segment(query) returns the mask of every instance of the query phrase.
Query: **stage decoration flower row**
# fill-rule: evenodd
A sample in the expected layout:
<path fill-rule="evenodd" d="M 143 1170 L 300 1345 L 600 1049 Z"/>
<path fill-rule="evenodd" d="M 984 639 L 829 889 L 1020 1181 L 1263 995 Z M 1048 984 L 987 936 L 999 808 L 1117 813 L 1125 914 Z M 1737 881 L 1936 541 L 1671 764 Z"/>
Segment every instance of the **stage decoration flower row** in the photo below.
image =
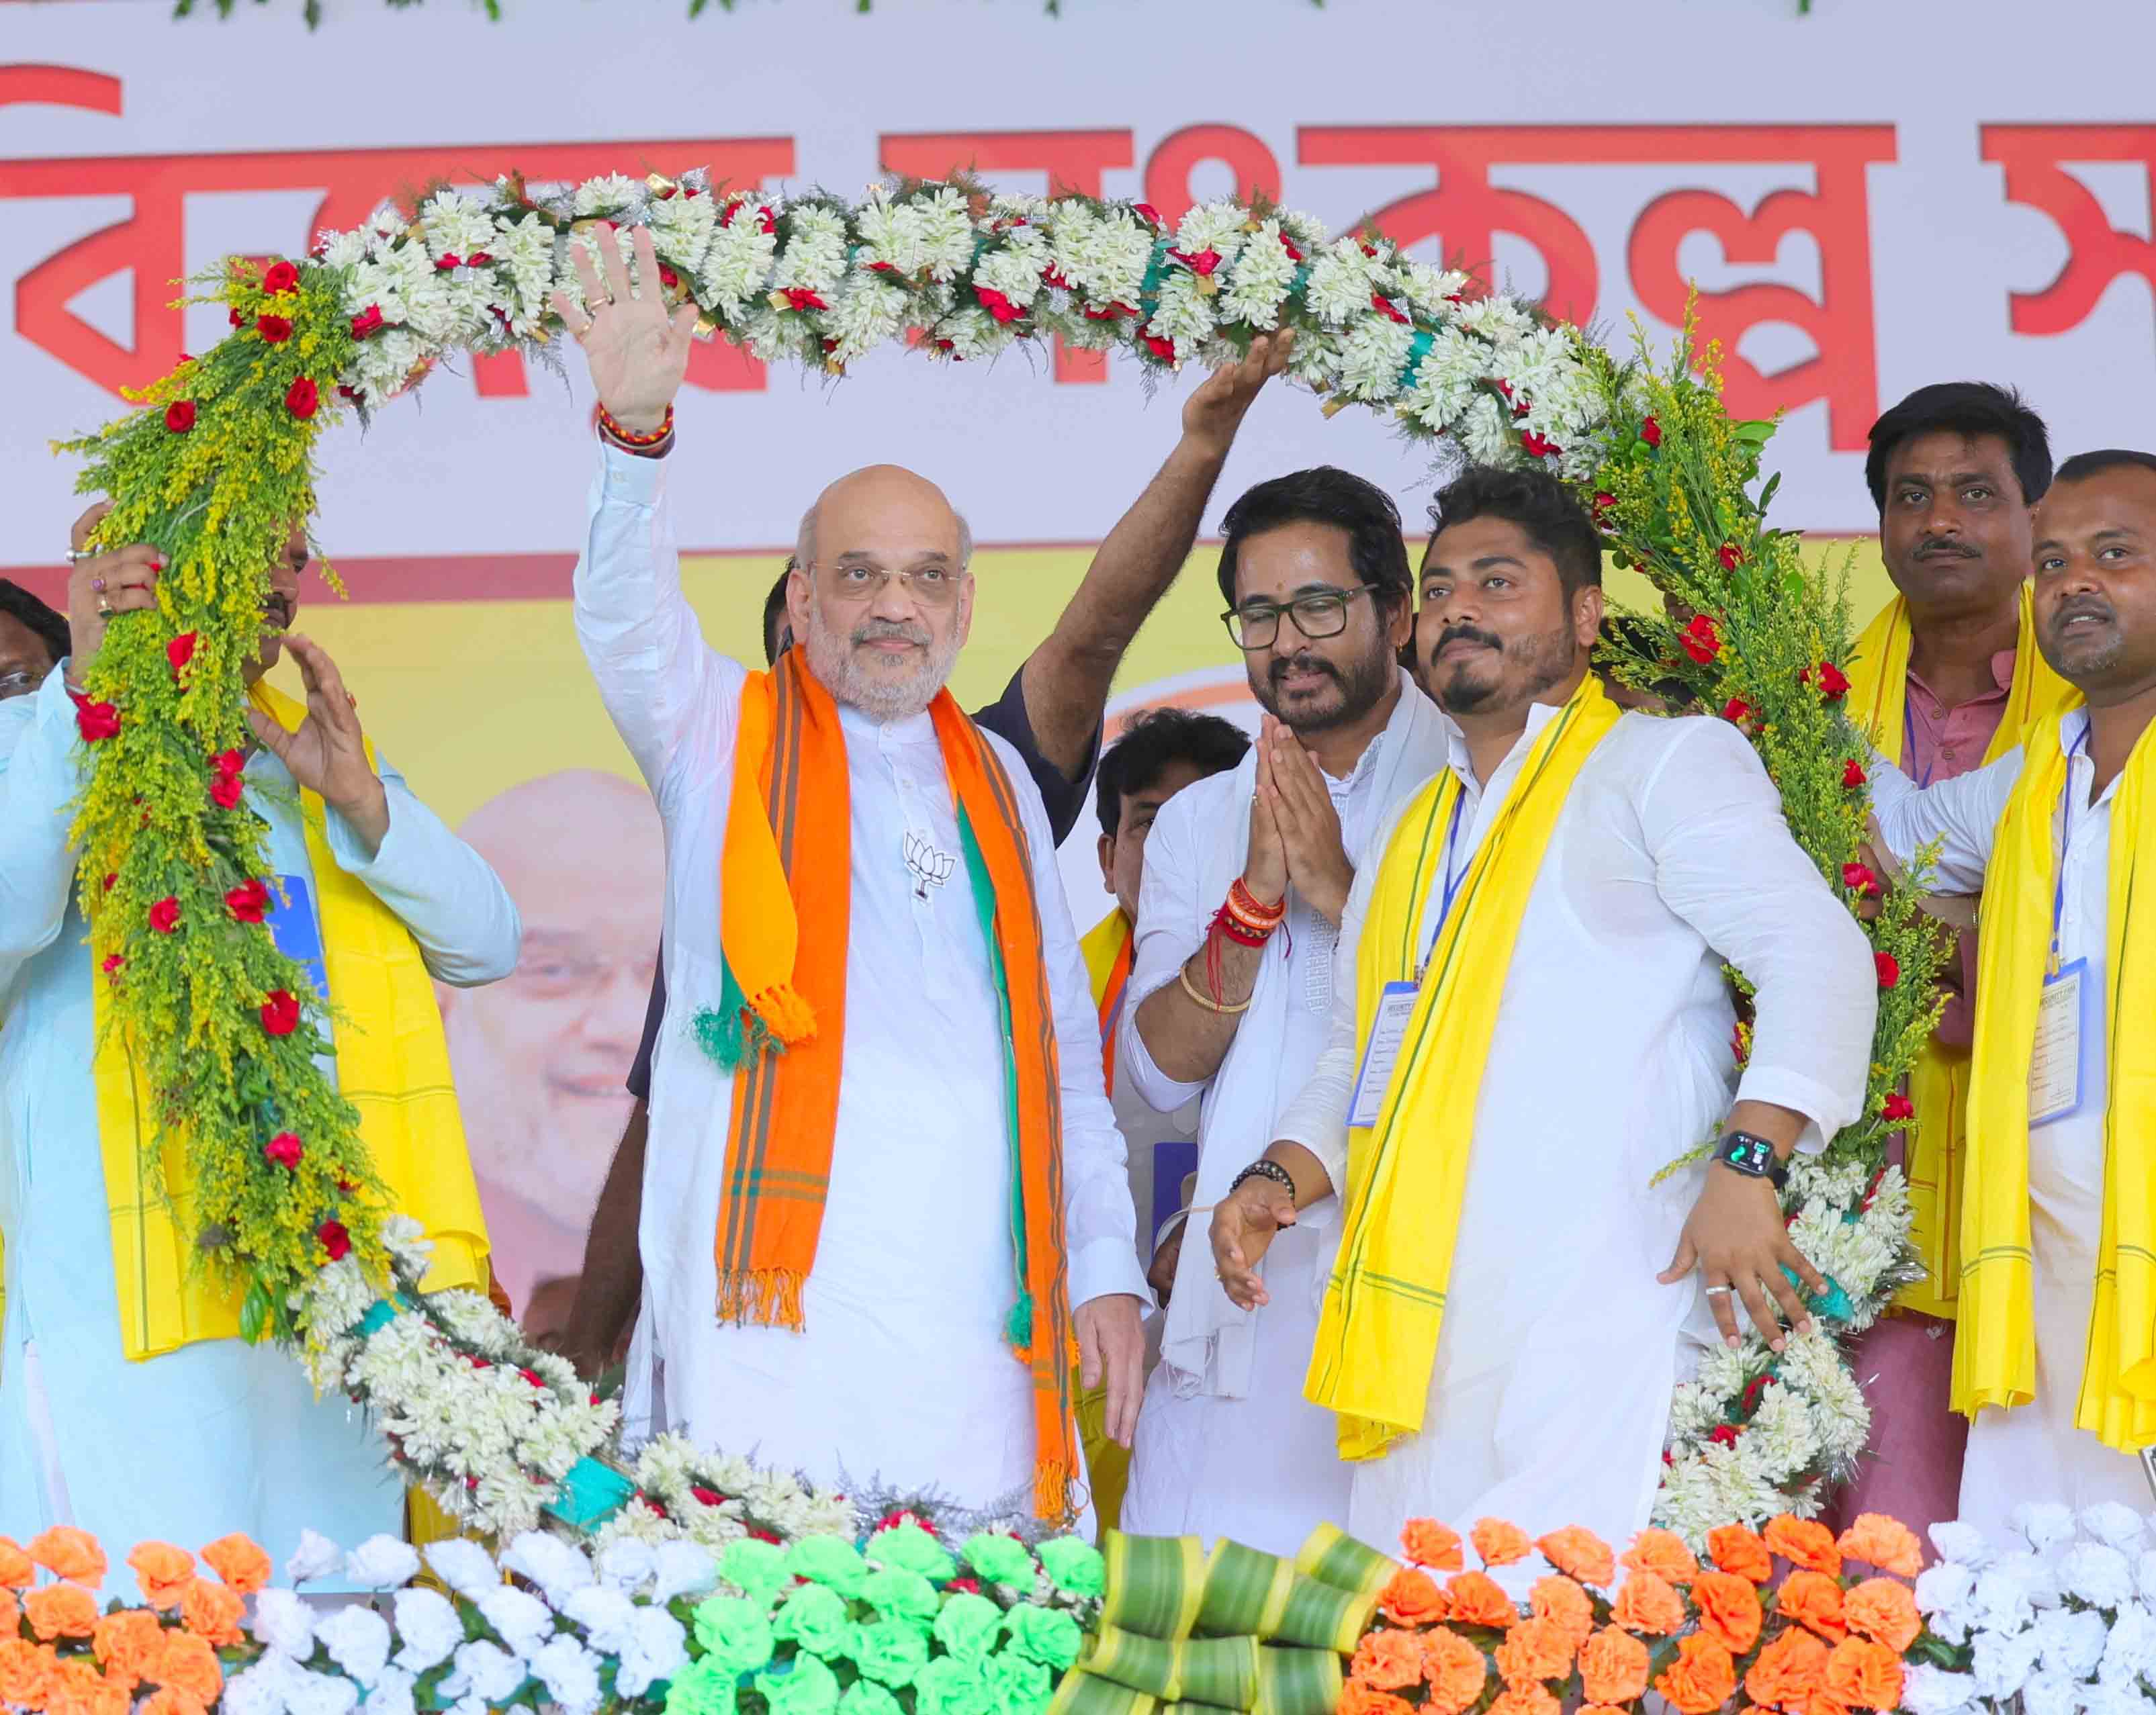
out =
<path fill-rule="evenodd" d="M 1379 233 L 1332 237 L 1313 218 L 1263 203 L 1205 202 L 1171 223 L 1145 203 L 992 195 L 971 182 L 891 184 L 857 202 L 725 188 L 696 172 L 544 188 L 510 175 L 480 194 L 444 188 L 352 232 L 325 233 L 305 259 L 228 263 L 205 282 L 234 331 L 139 395 L 141 409 L 67 448 L 86 458 L 78 487 L 115 498 L 95 540 L 153 543 L 167 559 L 155 618 L 117 621 L 92 667 L 78 719 L 92 762 L 77 826 L 80 894 L 116 1022 L 137 1048 L 165 1138 L 189 1165 L 201 1262 L 244 1298 L 244 1331 L 286 1343 L 378 1418 L 398 1459 L 458 1520 L 512 1536 L 541 1516 L 592 1530 L 625 1511 L 644 1535 L 680 1527 L 619 1444 L 615 1414 L 476 1298 L 422 1291 L 424 1255 L 384 1196 L 346 1105 L 316 1066 L 331 1046 L 322 1001 L 250 908 L 268 873 L 260 825 L 240 797 L 242 663 L 256 648 L 270 566 L 294 523 L 313 516 L 316 438 L 349 405 L 367 419 L 449 357 L 518 347 L 544 356 L 560 332 L 549 294 L 579 293 L 569 247 L 654 234 L 659 278 L 639 287 L 696 307 L 703 332 L 835 375 L 880 347 L 911 343 L 931 361 L 979 361 L 1050 335 L 1133 361 L 1151 374 L 1229 361 L 1267 330 L 1294 330 L 1291 379 L 1341 407 L 1373 407 L 1445 456 L 1554 470 L 1589 502 L 1612 543 L 1691 615 L 1639 619 L 1625 673 L 1737 723 L 1758 745 L 1799 842 L 1851 903 L 1883 893 L 1873 936 L 1881 997 L 1868 1113 L 1793 1175 L 1788 1205 L 1798 1239 L 1835 1284 L 1818 1310 L 1834 1334 L 1713 1359 L 1677 1398 L 1660 1517 L 1698 1545 L 1713 1524 L 1811 1510 L 1866 1441 L 1867 1415 L 1834 1339 L 1865 1328 L 1911 1271 L 1906 1188 L 1883 1161 L 1901 1083 L 1928 1025 L 1938 950 L 1917 917 L 1912 887 L 1859 868 L 1866 752 L 1840 707 L 1851 627 L 1839 586 L 1806 572 L 1792 536 L 1768 527 L 1758 461 L 1773 426 L 1728 419 L 1709 352 L 1622 363 L 1573 328 L 1409 257 Z"/>
<path fill-rule="evenodd" d="M 2129 1508 L 2025 1508 L 2016 1518 L 2025 1543 L 1998 1549 L 1964 1524 L 1934 1526 L 1935 1563 L 1905 1526 L 1866 1514 L 1841 1536 L 1790 1516 L 1712 1531 L 1702 1558 L 1671 1532 L 1645 1530 L 1622 1553 L 1578 1527 L 1539 1537 L 1486 1518 L 1466 1538 L 1431 1520 L 1408 1525 L 1399 1561 L 1323 1527 L 1291 1561 L 1230 1544 L 1108 1535 L 1105 1553 L 1069 1537 L 1028 1545 L 994 1532 L 952 1542 L 909 1518 L 852 1538 L 575 1544 L 547 1531 L 517 1536 L 498 1557 L 466 1539 L 435 1544 L 421 1553 L 388 1536 L 345 1550 L 309 1533 L 275 1588 L 270 1558 L 245 1538 L 227 1537 L 199 1550 L 145 1542 L 126 1557 L 142 1600 L 99 1603 L 110 1565 L 94 1538 L 60 1527 L 23 1546 L 0 1538 L 0 1702 L 51 1715 L 350 1715 L 548 1707 L 576 1715 L 1145 1715 L 1178 1708 L 1296 1715 L 1555 1715 L 1563 1707 L 1630 1715 L 1655 1697 L 1683 1715 L 1759 1708 L 1801 1715 L 1905 1710 L 1911 1715 L 2143 1715 L 2156 1690 L 2156 1550 Z M 305 1586 L 357 1594 L 341 1606 L 310 1602 Z"/>

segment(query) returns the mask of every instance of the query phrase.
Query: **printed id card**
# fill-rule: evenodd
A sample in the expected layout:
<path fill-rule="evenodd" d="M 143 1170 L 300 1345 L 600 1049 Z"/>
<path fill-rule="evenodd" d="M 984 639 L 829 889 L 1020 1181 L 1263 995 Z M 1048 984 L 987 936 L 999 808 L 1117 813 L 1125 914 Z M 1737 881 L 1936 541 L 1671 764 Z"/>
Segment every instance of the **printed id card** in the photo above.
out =
<path fill-rule="evenodd" d="M 1353 1098 L 1348 1121 L 1351 1129 L 1376 1125 L 1419 992 L 1419 984 L 1406 980 L 1388 982 L 1381 994 Z"/>
<path fill-rule="evenodd" d="M 2092 979 L 2085 958 L 2065 965 L 2045 980 L 2041 1000 L 2030 1073 L 2029 1105 L 2030 1126 L 2040 1126 L 2072 1116 L 2082 1109 L 2087 1083 L 2084 1052 L 2095 1038 L 2092 1011 L 2102 986 Z"/>
<path fill-rule="evenodd" d="M 273 898 L 264 918 L 279 952 L 301 965 L 306 971 L 318 994 L 327 1001 L 328 994 L 322 939 L 308 878 L 295 873 L 279 877 L 285 898 L 281 902 Z"/>

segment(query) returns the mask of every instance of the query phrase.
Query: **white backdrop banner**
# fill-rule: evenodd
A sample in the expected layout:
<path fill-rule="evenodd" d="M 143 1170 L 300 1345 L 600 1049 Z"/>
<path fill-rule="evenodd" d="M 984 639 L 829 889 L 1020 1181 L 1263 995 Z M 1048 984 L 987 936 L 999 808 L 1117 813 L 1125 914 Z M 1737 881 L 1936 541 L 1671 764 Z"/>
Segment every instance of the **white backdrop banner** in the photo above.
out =
<path fill-rule="evenodd" d="M 1969 375 L 2017 382 L 2051 420 L 2060 451 L 2150 439 L 2152 64 L 2156 11 L 2146 0 L 1820 0 L 1807 18 L 1792 0 L 1065 0 L 1059 18 L 1029 0 L 883 0 L 866 16 L 843 0 L 751 0 L 691 22 L 685 0 L 510 0 L 501 24 L 448 0 L 414 11 L 333 0 L 320 31 L 301 28 L 297 0 L 173 23 L 167 0 L 0 0 L 0 453 L 8 472 L 0 566 L 46 561 L 76 507 L 45 443 L 115 414 L 121 396 L 223 332 L 218 311 L 172 309 L 175 279 L 227 254 L 301 251 L 320 227 L 358 223 L 383 195 L 519 168 L 536 180 L 706 165 L 733 182 L 855 191 L 877 174 L 974 168 L 996 183 L 1145 197 L 1173 218 L 1194 197 L 1258 187 L 1339 227 L 1366 216 L 1432 259 L 1469 262 L 1621 337 L 1630 316 L 1663 340 L 1697 281 L 1702 325 L 1726 343 L 1732 407 L 1789 416 L 1777 447 L 1789 522 L 1818 530 L 1868 527 L 1861 450 L 1876 411 L 1917 384 Z M 814 490 L 850 465 L 896 458 L 943 482 L 988 543 L 1096 540 L 1149 474 L 1171 426 L 1132 433 L 1145 402 L 1136 374 L 1081 355 L 936 371 L 892 351 L 836 385 L 714 347 L 700 351 L 682 426 L 705 479 L 678 486 L 684 542 L 712 549 L 784 543 Z M 347 555 L 559 552 L 578 540 L 588 453 L 575 385 L 512 356 L 482 361 L 382 415 L 362 456 L 350 427 L 326 446 L 327 520 Z M 1265 400 L 1215 505 L 1259 476 L 1326 458 L 1386 481 L 1414 516 L 1426 499 L 1427 463 L 1366 412 L 1323 421 L 1306 397 Z"/>

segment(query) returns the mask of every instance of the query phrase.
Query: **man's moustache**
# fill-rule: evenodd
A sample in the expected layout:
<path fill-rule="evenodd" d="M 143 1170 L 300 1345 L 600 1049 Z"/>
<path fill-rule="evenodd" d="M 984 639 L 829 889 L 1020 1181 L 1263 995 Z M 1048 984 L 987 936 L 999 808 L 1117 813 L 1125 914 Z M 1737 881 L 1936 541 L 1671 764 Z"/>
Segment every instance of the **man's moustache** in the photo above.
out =
<path fill-rule="evenodd" d="M 903 622 L 871 621 L 853 632 L 852 642 L 856 647 L 877 640 L 889 638 L 899 639 L 921 647 L 928 647 L 932 640 L 925 627 Z"/>
<path fill-rule="evenodd" d="M 1932 539 L 1921 543 L 1915 550 L 1914 557 L 1922 560 L 1945 557 L 1971 559 L 1978 557 L 1976 550 L 1952 539 Z"/>
<path fill-rule="evenodd" d="M 1453 641 L 1469 641 L 1500 653 L 1503 647 L 1501 637 L 1471 625 L 1459 625 L 1443 631 L 1430 651 L 1430 661 L 1435 663 L 1445 648 Z"/>
<path fill-rule="evenodd" d="M 1340 676 L 1337 669 L 1327 661 L 1312 653 L 1300 653 L 1286 660 L 1275 659 L 1268 669 L 1269 682 L 1276 687 L 1290 673 L 1319 673 L 1338 680 Z"/>
<path fill-rule="evenodd" d="M 2116 612 L 2109 604 L 2094 597 L 2080 597 L 2064 601 L 2053 612 L 2049 622 L 2050 629 L 2056 632 L 2071 619 L 2081 617 L 2091 617 L 2108 623 L 2116 621 Z"/>

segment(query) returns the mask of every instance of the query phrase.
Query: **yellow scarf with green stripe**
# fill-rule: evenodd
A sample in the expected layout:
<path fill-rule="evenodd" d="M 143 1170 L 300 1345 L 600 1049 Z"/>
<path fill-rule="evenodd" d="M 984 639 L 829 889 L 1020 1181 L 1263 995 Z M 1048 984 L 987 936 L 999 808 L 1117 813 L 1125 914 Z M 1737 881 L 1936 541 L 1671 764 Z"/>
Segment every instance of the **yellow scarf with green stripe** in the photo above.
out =
<path fill-rule="evenodd" d="M 316 793 L 300 792 L 305 837 L 318 905 L 326 980 L 340 1015 L 332 1024 L 339 1093 L 360 1111 L 360 1134 L 394 1211 L 419 1221 L 435 1246 L 426 1289 L 485 1288 L 488 1242 L 467 1153 L 434 984 L 409 930 L 363 882 L 342 870 L 327 844 L 325 805 Z M 96 984 L 95 1080 L 123 1349 L 131 1361 L 157 1355 L 194 1342 L 238 1337 L 241 1298 L 195 1267 L 193 1195 L 183 1134 L 158 1136 L 150 1095 L 124 1033 L 111 1023 L 106 984 Z M 250 700 L 291 731 L 305 719 L 305 709 L 258 680 Z"/>
<path fill-rule="evenodd" d="M 2035 1361 L 2029 1184 L 2029 1078 L 2041 996 L 2046 975 L 2059 864 L 2056 819 L 2070 774 L 2056 712 L 2025 734 L 2022 772 L 1997 827 L 1987 875 L 1972 1074 L 1969 1095 L 1960 1240 L 1963 1257 L 1952 1396 L 1953 1407 L 1973 1416 L 1981 1407 L 2015 1407 L 2034 1399 Z M 2156 888 L 2156 727 L 2138 740 L 2118 781 L 2111 811 L 2102 1047 L 2107 1071 L 2103 1206 L 2095 1288 L 2076 1424 L 2114 1449 L 2132 1452 L 2156 1441 L 2156 897 L 2138 897 L 2138 881 Z M 2150 861 L 2150 876 L 2138 876 L 2142 858 Z"/>
<path fill-rule="evenodd" d="M 1958 1237 L 1963 1176 L 1964 1108 L 1968 1093 L 1969 1053 L 1942 1043 L 1928 1036 L 1909 1075 L 1909 1093 L 1915 1113 L 1907 1133 L 1905 1168 L 1912 1211 L 1912 1241 L 1924 1262 L 1928 1277 L 1897 1293 L 1894 1303 L 1902 1308 L 1949 1319 L 1954 1316 L 1961 1258 Z M 1877 614 L 1857 642 L 1846 705 L 1851 718 L 1876 748 L 1906 765 L 1906 694 L 1913 632 L 1906 601 L 1898 596 Z M 2006 708 L 1983 760 L 1988 765 L 2013 748 L 2033 719 L 2060 704 L 2071 689 L 2044 661 L 2035 640 L 2030 586 L 2021 587 L 2015 673 Z"/>
<path fill-rule="evenodd" d="M 1554 827 L 1578 771 L 1621 714 L 1589 675 L 1533 741 L 1509 796 L 1460 881 L 1453 911 L 1440 929 L 1375 1128 L 1351 1130 L 1342 1242 L 1327 1288 L 1306 1385 L 1307 1398 L 1337 1413 L 1339 1453 L 1348 1461 L 1380 1457 L 1395 1438 L 1420 1429 L 1439 1338 L 1474 1135 L 1480 1085 L 1517 931 Z M 1358 955 L 1358 1041 L 1366 1045 L 1386 985 L 1414 978 L 1427 906 L 1443 875 L 1449 823 L 1462 787 L 1448 768 L 1419 791 L 1401 813 L 1376 877 Z"/>

